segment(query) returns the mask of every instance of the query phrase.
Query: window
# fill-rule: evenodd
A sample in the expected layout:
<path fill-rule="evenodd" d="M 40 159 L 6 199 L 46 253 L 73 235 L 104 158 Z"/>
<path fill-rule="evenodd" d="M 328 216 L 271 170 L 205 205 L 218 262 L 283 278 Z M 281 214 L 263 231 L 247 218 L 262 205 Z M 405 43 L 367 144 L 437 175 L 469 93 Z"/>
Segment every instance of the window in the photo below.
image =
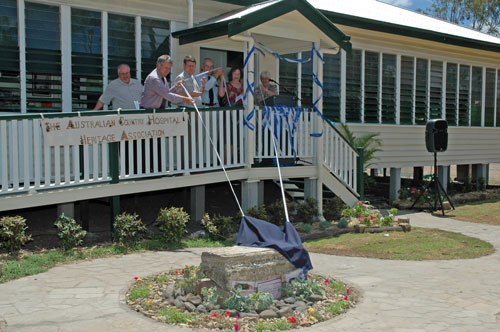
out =
<path fill-rule="evenodd" d="M 470 66 L 464 65 L 460 65 L 459 80 L 459 126 L 469 126 L 469 109 L 470 87 Z"/>
<path fill-rule="evenodd" d="M 325 54 L 324 57 L 325 63 L 323 69 L 323 84 L 324 88 L 323 103 L 323 112 L 326 117 L 334 121 L 339 122 L 340 120 L 340 93 L 341 89 L 340 84 L 340 52 L 335 55 L 329 54 Z"/>
<path fill-rule="evenodd" d="M 28 112 L 42 112 L 61 111 L 61 62 L 60 39 L 59 7 L 26 2 L 25 7 L 26 33 L 26 52 L 27 108 Z"/>
<path fill-rule="evenodd" d="M 388 123 L 392 124 L 396 123 L 396 55 L 383 54 L 382 71 L 382 123 Z"/>
<path fill-rule="evenodd" d="M 494 126 L 494 122 L 495 100 L 495 90 L 496 88 L 495 83 L 496 77 L 496 73 L 495 69 L 486 68 L 486 80 L 485 103 L 485 126 L 492 127 Z"/>
<path fill-rule="evenodd" d="M 142 18 L 141 33 L 141 76 L 142 82 L 156 66 L 156 62 L 158 57 L 164 54 L 170 54 L 170 21 L 162 21 L 144 18 Z M 201 65 L 202 59 L 199 59 Z"/>
<path fill-rule="evenodd" d="M 448 125 L 457 126 L 457 85 L 458 71 L 457 73 L 458 68 L 457 64 L 447 63 L 446 70 L 447 71 L 446 76 L 446 118 Z"/>
<path fill-rule="evenodd" d="M 427 111 L 428 101 L 427 97 L 428 83 L 428 60 L 418 58 L 416 66 L 416 75 L 415 98 L 415 124 L 426 124 L 427 120 Z"/>
<path fill-rule="evenodd" d="M 379 109 L 379 54 L 374 52 L 365 52 L 365 62 L 364 107 L 364 121 L 368 123 L 379 123 L 379 116 L 378 118 Z"/>
<path fill-rule="evenodd" d="M 496 87 L 497 91 L 496 110 L 496 126 L 499 127 L 500 127 L 500 78 L 500 68 L 497 72 L 497 83 Z"/>
<path fill-rule="evenodd" d="M 20 111 L 20 100 L 19 61 L 19 54 L 17 28 L 17 6 L 15 0 L 0 0 L 0 45 L 2 49 L 2 61 L 0 61 L 0 98 L 2 102 L 0 105 L 0 111 Z"/>
<path fill-rule="evenodd" d="M 92 109 L 97 102 L 99 97 L 102 92 L 102 60 L 101 37 L 101 13 L 72 8 L 71 12 L 72 64 L 72 96 L 73 110 L 83 110 Z"/>
<path fill-rule="evenodd" d="M 481 126 L 482 102 L 482 96 L 483 74 L 483 69 L 480 67 L 472 67 L 472 73 L 471 96 L 471 126 Z"/>
<path fill-rule="evenodd" d="M 431 67 L 430 90 L 430 119 L 438 119 L 442 118 L 442 97 L 443 75 L 443 63 L 439 61 L 431 61 Z"/>
<path fill-rule="evenodd" d="M 361 122 L 361 109 L 362 105 L 361 86 L 361 50 L 352 50 L 351 54 L 347 54 L 346 61 L 346 122 Z"/>
<path fill-rule="evenodd" d="M 400 97 L 400 124 L 413 124 L 413 110 L 414 80 L 414 57 L 401 56 L 401 74 Z"/>
<path fill-rule="evenodd" d="M 119 15 L 113 14 L 109 14 L 108 17 L 108 76 L 110 81 L 118 77 L 117 70 L 118 65 L 123 64 L 129 65 L 131 70 L 131 77 L 136 77 L 135 41 L 135 21 L 133 17 Z"/>
<path fill-rule="evenodd" d="M 297 90 L 297 78 L 298 64 L 288 62 L 284 61 L 280 61 L 279 66 L 279 76 L 280 92 L 283 92 L 285 90 L 296 92 Z M 295 52 L 290 54 L 284 54 L 283 57 L 291 59 L 296 59 L 298 55 Z M 258 80 L 258 75 L 255 75 Z"/>

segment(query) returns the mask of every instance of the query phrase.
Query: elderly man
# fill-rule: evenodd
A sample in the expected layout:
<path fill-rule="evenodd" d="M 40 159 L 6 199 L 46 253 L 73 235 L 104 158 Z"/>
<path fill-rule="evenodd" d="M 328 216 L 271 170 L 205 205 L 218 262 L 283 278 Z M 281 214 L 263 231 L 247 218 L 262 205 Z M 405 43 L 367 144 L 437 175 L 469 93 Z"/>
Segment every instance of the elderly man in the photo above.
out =
<path fill-rule="evenodd" d="M 157 60 L 157 66 L 147 77 L 144 83 L 144 87 L 140 104 L 141 108 L 154 109 L 165 108 L 167 100 L 173 103 L 185 103 L 186 105 L 190 105 L 194 103 L 194 99 L 173 93 L 175 90 L 179 88 L 182 81 L 177 82 L 177 85 L 171 88 L 170 89 L 166 77 L 170 72 L 172 64 L 172 60 L 169 55 L 161 55 Z"/>
<path fill-rule="evenodd" d="M 112 109 L 116 109 L 120 108 L 125 109 L 136 109 L 135 101 L 138 103 L 141 97 L 143 87 L 139 81 L 131 78 L 130 71 L 130 67 L 126 64 L 120 64 L 117 69 L 119 78 L 114 80 L 109 83 L 104 92 L 100 97 L 93 110 L 99 110 L 106 104 L 112 103 Z"/>
<path fill-rule="evenodd" d="M 201 88 L 193 75 L 195 71 L 196 67 L 196 59 L 192 56 L 186 56 L 184 59 L 184 71 L 176 77 L 175 82 L 177 83 L 183 81 L 186 89 L 194 100 L 195 100 L 196 106 L 201 107 L 202 105 L 201 97 L 203 89 L 205 88 L 206 78 L 201 78 Z M 183 87 L 178 87 L 175 92 L 180 95 L 187 96 L 187 95 Z M 177 105 L 191 107 L 191 105 L 184 102 L 182 102 Z"/>
<path fill-rule="evenodd" d="M 214 72 L 214 61 L 210 58 L 205 58 L 202 63 L 201 68 L 203 75 L 200 74 L 195 77 L 197 81 L 199 86 L 202 86 L 202 78 L 205 78 L 206 82 L 202 90 L 201 99 L 202 105 L 206 107 L 219 107 L 219 97 L 224 97 L 224 88 L 222 79 L 218 86 L 217 81 L 220 76 L 223 80 L 223 75 L 222 68 L 218 68 Z"/>

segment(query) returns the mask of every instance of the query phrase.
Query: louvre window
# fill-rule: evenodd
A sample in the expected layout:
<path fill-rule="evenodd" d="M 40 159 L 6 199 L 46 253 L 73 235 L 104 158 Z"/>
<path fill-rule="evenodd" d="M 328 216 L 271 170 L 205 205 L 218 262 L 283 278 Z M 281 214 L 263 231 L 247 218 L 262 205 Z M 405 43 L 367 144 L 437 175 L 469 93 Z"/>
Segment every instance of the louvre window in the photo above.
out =
<path fill-rule="evenodd" d="M 61 111 L 61 61 L 60 38 L 59 7 L 46 5 L 35 3 L 26 2 L 25 7 L 26 33 L 26 59 L 27 105 L 28 112 L 40 112 Z"/>
<path fill-rule="evenodd" d="M 72 8 L 71 12 L 72 58 L 72 96 L 73 110 L 85 110 L 93 108 L 102 92 L 102 58 L 101 35 L 101 13 Z"/>
<path fill-rule="evenodd" d="M 500 127 L 500 68 L 497 72 L 497 83 L 496 87 L 497 91 L 496 110 L 496 127 Z"/>
<path fill-rule="evenodd" d="M 431 61 L 431 68 L 430 93 L 430 119 L 438 119 L 442 118 L 442 96 L 443 74 L 443 63 L 439 61 Z"/>
<path fill-rule="evenodd" d="M 458 68 L 457 64 L 447 63 L 446 70 L 447 71 L 446 76 L 446 118 L 448 125 L 455 126 L 457 125 L 457 79 L 458 71 L 457 73 Z"/>
<path fill-rule="evenodd" d="M 383 54 L 382 71 L 382 123 L 388 123 L 392 124 L 396 123 L 396 55 Z"/>
<path fill-rule="evenodd" d="M 312 92 L 313 88 L 312 69 L 313 68 L 312 61 L 302 64 L 301 87 L 301 92 L 302 106 L 307 107 L 311 107 L 313 102 L 313 97 Z M 304 56 L 307 52 L 302 55 Z"/>
<path fill-rule="evenodd" d="M 323 84 L 324 88 L 323 103 L 323 112 L 326 117 L 334 121 L 339 122 L 340 120 L 340 93 L 341 89 L 340 84 L 340 52 L 335 55 L 325 54 L 324 58 L 325 62 L 323 69 Z"/>
<path fill-rule="evenodd" d="M 379 53 L 369 52 L 365 52 L 365 63 L 364 106 L 364 121 L 368 123 L 379 123 L 379 118 L 378 116 L 379 110 Z"/>
<path fill-rule="evenodd" d="M 17 8 L 15 0 L 0 0 L 0 45 L 3 51 L 2 61 L 0 61 L 0 97 L 2 101 L 0 107 L 0 111 L 20 111 L 20 95 L 19 64 L 19 53 L 17 29 Z"/>
<path fill-rule="evenodd" d="M 428 86 L 428 60 L 424 59 L 417 59 L 416 74 L 415 99 L 415 124 L 425 124 L 427 120 L 427 114 L 428 98 L 427 94 Z"/>
<path fill-rule="evenodd" d="M 400 124 L 413 124 L 413 105 L 414 83 L 414 57 L 401 56 L 401 73 L 400 96 Z"/>
<path fill-rule="evenodd" d="M 495 81 L 496 77 L 495 73 L 495 69 L 486 68 L 486 80 L 485 103 L 485 126 L 490 127 L 494 127 L 495 95 Z"/>
<path fill-rule="evenodd" d="M 472 74 L 471 97 L 471 126 L 481 126 L 482 101 L 482 96 L 483 74 L 483 69 L 480 67 L 472 67 Z"/>
<path fill-rule="evenodd" d="M 361 122 L 361 108 L 362 104 L 361 87 L 361 50 L 352 50 L 351 54 L 347 54 L 346 61 L 346 122 Z"/>
<path fill-rule="evenodd" d="M 135 21 L 133 17 L 112 14 L 108 14 L 108 76 L 110 81 L 118 77 L 117 71 L 118 65 L 123 64 L 129 65 L 131 70 L 131 77 L 136 77 L 135 41 Z"/>
<path fill-rule="evenodd" d="M 156 66 L 156 62 L 158 57 L 164 54 L 170 54 L 170 25 L 169 21 L 164 21 L 142 18 L 141 23 L 141 57 L 142 55 L 141 64 L 141 77 L 143 81 Z"/>
<path fill-rule="evenodd" d="M 470 87 L 470 66 L 460 65 L 459 82 L 459 126 L 469 126 L 469 109 Z"/>
<path fill-rule="evenodd" d="M 297 89 L 297 77 L 298 65 L 294 63 L 290 63 L 285 61 L 280 61 L 279 66 L 279 77 L 280 91 L 282 92 L 286 90 L 296 93 Z M 296 59 L 298 55 L 295 52 L 290 54 L 284 54 L 283 57 L 292 59 Z"/>

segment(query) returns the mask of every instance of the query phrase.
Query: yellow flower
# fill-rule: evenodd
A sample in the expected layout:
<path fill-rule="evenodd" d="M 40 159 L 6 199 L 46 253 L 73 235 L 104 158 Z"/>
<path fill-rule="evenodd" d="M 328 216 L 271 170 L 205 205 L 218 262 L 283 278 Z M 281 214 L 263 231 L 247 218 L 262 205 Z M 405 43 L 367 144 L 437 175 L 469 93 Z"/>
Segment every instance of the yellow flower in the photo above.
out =
<path fill-rule="evenodd" d="M 152 285 L 148 285 L 148 288 L 151 289 L 152 289 Z"/>
<path fill-rule="evenodd" d="M 314 313 L 314 309 L 313 308 L 309 308 L 308 311 L 310 314 Z"/>
<path fill-rule="evenodd" d="M 148 300 L 147 303 L 147 305 L 151 306 L 152 304 L 151 300 Z"/>
<path fill-rule="evenodd" d="M 137 281 L 139 283 L 143 280 L 140 278 L 138 278 Z"/>
<path fill-rule="evenodd" d="M 311 316 L 309 316 L 309 320 L 311 321 L 315 321 L 316 320 L 315 317 Z"/>
<path fill-rule="evenodd" d="M 133 305 L 135 303 L 131 301 L 130 300 L 129 305 Z"/>

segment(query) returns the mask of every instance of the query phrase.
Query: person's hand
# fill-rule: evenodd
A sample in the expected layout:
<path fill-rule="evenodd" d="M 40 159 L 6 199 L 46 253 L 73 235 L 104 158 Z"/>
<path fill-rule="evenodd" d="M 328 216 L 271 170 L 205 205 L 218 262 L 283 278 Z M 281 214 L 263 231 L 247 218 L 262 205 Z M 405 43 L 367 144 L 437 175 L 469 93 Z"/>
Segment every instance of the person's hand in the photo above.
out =
<path fill-rule="evenodd" d="M 183 86 L 185 82 L 184 79 L 180 79 L 182 80 L 177 81 L 175 86 L 177 89 L 182 88 L 182 84 Z"/>
<path fill-rule="evenodd" d="M 204 75 L 201 79 L 201 84 L 202 88 L 204 88 L 206 84 L 207 80 L 207 77 L 205 76 Z"/>
<path fill-rule="evenodd" d="M 193 105 L 195 104 L 195 100 L 191 98 L 187 97 L 185 97 L 183 101 L 184 101 L 184 103 Z"/>
<path fill-rule="evenodd" d="M 221 67 L 217 68 L 217 69 L 214 74 L 214 78 L 216 78 L 216 79 L 220 77 L 222 74 L 222 67 Z"/>

